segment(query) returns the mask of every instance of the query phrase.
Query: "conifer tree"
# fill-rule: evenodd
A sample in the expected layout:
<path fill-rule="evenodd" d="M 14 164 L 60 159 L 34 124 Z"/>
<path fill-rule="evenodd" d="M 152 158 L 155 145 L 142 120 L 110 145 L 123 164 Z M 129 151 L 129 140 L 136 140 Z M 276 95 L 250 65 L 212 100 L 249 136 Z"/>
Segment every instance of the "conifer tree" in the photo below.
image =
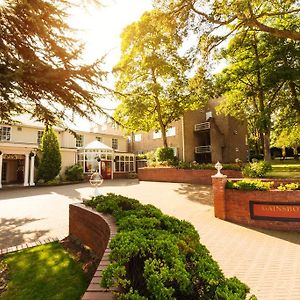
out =
<path fill-rule="evenodd" d="M 101 69 L 102 63 L 100 59 L 89 65 L 81 63 L 83 46 L 74 37 L 74 31 L 66 22 L 68 8 L 72 5 L 70 0 L 5 0 L 0 6 L 0 29 L 1 33 L 0 48 L 0 122 L 11 122 L 13 114 L 30 113 L 37 119 L 51 125 L 55 123 L 57 119 L 66 119 L 74 112 L 82 116 L 89 117 L 92 113 L 103 112 L 96 100 L 103 91 L 102 79 L 105 74 Z"/>
<path fill-rule="evenodd" d="M 55 178 L 59 173 L 61 169 L 61 156 L 59 144 L 57 136 L 52 127 L 47 127 L 44 131 L 41 143 L 41 147 L 42 157 L 38 169 L 38 180 L 42 179 L 46 182 Z"/>

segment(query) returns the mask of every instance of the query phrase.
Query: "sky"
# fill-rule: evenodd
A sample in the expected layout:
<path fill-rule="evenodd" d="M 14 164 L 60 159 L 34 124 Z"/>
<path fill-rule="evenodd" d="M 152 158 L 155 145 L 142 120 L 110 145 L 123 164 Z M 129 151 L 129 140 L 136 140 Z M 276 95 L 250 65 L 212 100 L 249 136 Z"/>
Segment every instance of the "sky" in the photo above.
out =
<path fill-rule="evenodd" d="M 152 9 L 151 0 L 104 0 L 102 7 L 91 6 L 84 9 L 81 7 L 75 8 L 70 11 L 70 16 L 68 22 L 72 28 L 78 29 L 75 34 L 76 38 L 85 44 L 83 59 L 85 63 L 90 63 L 106 54 L 106 64 L 105 69 L 110 71 L 120 58 L 120 48 L 121 42 L 120 35 L 125 27 L 135 21 L 137 21 L 144 12 Z M 101 100 L 101 106 L 103 103 L 103 107 L 111 109 L 116 107 L 116 102 L 108 99 L 106 100 Z M 76 126 L 79 130 L 89 130 L 91 126 L 88 121 L 85 122 L 75 122 L 82 125 Z M 113 85 L 112 79 L 109 84 Z"/>

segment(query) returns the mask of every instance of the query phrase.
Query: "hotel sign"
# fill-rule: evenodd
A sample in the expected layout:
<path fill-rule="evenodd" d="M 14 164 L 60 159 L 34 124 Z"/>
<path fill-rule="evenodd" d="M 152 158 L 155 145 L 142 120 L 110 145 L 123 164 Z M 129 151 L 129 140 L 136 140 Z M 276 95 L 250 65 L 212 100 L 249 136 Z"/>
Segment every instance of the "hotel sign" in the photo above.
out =
<path fill-rule="evenodd" d="M 264 202 L 250 201 L 250 213 L 251 219 L 260 220 L 284 221 L 292 221 L 296 222 L 296 221 L 300 222 L 300 202 Z"/>

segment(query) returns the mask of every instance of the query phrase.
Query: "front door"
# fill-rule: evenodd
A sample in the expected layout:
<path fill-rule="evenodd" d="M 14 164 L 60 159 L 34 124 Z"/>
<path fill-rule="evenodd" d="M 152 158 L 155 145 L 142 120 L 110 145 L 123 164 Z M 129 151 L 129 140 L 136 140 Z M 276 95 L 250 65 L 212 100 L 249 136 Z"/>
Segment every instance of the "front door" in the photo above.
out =
<path fill-rule="evenodd" d="M 106 161 L 102 160 L 101 163 L 101 173 L 104 179 L 111 179 L 112 171 L 112 161 Z"/>

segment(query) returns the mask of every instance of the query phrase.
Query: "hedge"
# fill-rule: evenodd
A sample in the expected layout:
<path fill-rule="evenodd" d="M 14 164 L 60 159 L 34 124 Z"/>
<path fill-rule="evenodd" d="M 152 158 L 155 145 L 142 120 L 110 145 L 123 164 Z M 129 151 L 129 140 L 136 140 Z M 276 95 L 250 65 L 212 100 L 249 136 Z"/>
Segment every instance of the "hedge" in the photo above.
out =
<path fill-rule="evenodd" d="M 101 283 L 103 287 L 117 286 L 122 288 L 122 293 L 117 294 L 117 299 L 134 299 L 138 300 L 147 299 L 172 299 L 237 300 L 246 299 L 250 289 L 235 277 L 226 279 L 217 263 L 213 259 L 205 246 L 200 243 L 198 233 L 190 223 L 165 215 L 158 209 L 151 205 L 142 205 L 137 200 L 114 194 L 108 194 L 95 197 L 85 203 L 100 212 L 112 214 L 116 219 L 118 227 L 118 233 L 110 243 L 111 252 L 110 257 L 111 262 L 104 272 Z"/>

